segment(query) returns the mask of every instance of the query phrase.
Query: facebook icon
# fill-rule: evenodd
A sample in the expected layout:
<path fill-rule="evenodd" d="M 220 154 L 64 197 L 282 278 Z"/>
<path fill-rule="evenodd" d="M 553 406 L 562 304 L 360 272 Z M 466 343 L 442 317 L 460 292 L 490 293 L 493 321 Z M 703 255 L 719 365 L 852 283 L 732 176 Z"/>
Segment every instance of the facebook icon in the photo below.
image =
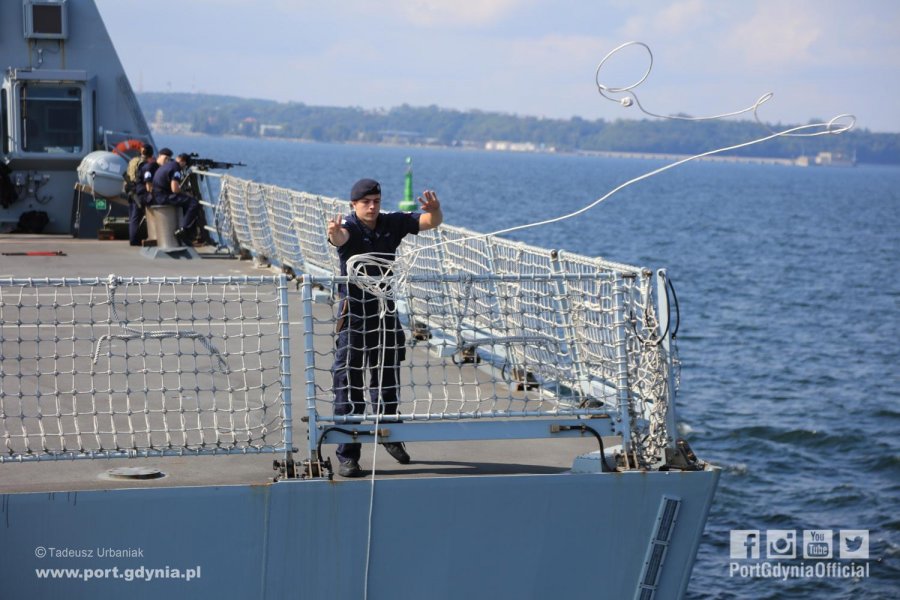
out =
<path fill-rule="evenodd" d="M 760 534 L 759 530 L 731 530 L 730 535 L 730 555 L 732 559 L 759 559 L 760 551 Z"/>

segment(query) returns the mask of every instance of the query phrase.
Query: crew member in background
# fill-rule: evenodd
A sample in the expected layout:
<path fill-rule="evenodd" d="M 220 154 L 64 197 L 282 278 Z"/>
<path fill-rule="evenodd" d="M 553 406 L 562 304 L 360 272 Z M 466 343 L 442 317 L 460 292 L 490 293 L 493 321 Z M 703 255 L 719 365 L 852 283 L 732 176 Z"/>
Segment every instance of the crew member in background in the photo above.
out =
<path fill-rule="evenodd" d="M 152 198 L 153 204 L 162 205 L 174 205 L 182 208 L 182 216 L 179 228 L 174 233 L 181 244 L 190 244 L 194 239 L 200 213 L 200 204 L 196 198 L 182 192 L 181 185 L 190 159 L 187 154 L 179 154 L 175 160 L 171 159 L 173 153 L 169 148 L 162 148 L 159 153 L 157 161 L 159 167 L 152 177 Z"/>
<path fill-rule="evenodd" d="M 144 144 L 139 155 L 134 157 L 129 161 L 125 176 L 126 194 L 129 204 L 129 237 L 130 245 L 135 246 L 141 245 L 140 225 L 145 215 L 145 203 L 141 202 L 141 198 L 144 194 L 145 190 L 141 171 L 146 164 L 153 162 L 153 149 L 151 145 Z"/>
<path fill-rule="evenodd" d="M 145 210 L 152 202 L 152 180 L 155 173 L 159 166 L 158 162 L 153 158 L 153 148 L 148 145 L 143 148 L 146 150 L 146 160 L 141 165 L 138 172 L 139 183 L 136 189 L 135 195 L 138 203 Z"/>

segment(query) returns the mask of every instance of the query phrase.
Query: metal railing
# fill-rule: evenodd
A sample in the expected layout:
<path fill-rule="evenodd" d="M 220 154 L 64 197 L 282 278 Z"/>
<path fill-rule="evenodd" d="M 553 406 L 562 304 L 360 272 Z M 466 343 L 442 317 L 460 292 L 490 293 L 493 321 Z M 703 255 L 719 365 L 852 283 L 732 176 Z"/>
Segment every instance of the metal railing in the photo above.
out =
<path fill-rule="evenodd" d="M 204 199 L 209 229 L 220 246 L 261 255 L 298 275 L 303 323 L 304 370 L 310 458 L 319 459 L 321 443 L 390 435 L 393 441 L 553 436 L 588 421 L 596 433 L 620 436 L 633 464 L 643 466 L 660 461 L 674 434 L 673 394 L 675 386 L 665 273 L 549 250 L 448 226 L 406 238 L 383 284 L 394 300 L 379 302 L 381 312 L 395 312 L 408 340 L 393 349 L 409 356 L 398 367 L 397 395 L 401 423 L 370 405 L 355 415 L 335 411 L 335 348 L 343 307 L 338 289 L 358 281 L 337 276 L 337 255 L 325 237 L 327 218 L 347 209 L 343 201 L 227 177 L 221 178 L 217 197 Z M 293 452 L 287 276 L 273 277 L 33 279 L 0 279 L 0 415 L 6 460 L 197 454 L 283 453 L 288 463 Z M 379 396 L 379 384 L 366 382 L 363 398 Z M 394 421 L 389 433 L 380 421 Z"/>
<path fill-rule="evenodd" d="M 290 456 L 292 445 L 290 362 L 286 282 L 284 277 L 110 277 L 106 278 L 0 279 L 0 430 L 5 450 L 0 461 L 15 461 L 181 455 L 280 453 Z"/>
<path fill-rule="evenodd" d="M 398 268 L 405 282 L 397 304 L 409 332 L 427 337 L 440 355 L 479 357 L 488 365 L 501 365 L 500 381 L 528 387 L 536 381 L 546 394 L 548 385 L 560 406 L 586 405 L 616 389 L 616 402 L 603 401 L 606 410 L 615 405 L 615 417 L 626 422 L 621 432 L 637 462 L 645 464 L 661 458 L 664 447 L 672 445 L 674 430 L 674 353 L 669 330 L 668 300 L 665 272 L 531 246 L 448 225 L 405 239 L 398 253 Z M 336 253 L 326 240 L 326 221 L 333 215 L 347 212 L 346 201 L 251 182 L 227 175 L 223 177 L 219 198 L 215 201 L 220 243 L 261 256 L 294 272 L 310 274 L 302 279 L 332 290 L 338 265 Z M 318 402 L 328 389 L 320 386 L 307 392 Z M 329 409 L 318 407 L 310 422 L 320 421 Z M 333 315 L 321 321 L 330 327 Z"/>

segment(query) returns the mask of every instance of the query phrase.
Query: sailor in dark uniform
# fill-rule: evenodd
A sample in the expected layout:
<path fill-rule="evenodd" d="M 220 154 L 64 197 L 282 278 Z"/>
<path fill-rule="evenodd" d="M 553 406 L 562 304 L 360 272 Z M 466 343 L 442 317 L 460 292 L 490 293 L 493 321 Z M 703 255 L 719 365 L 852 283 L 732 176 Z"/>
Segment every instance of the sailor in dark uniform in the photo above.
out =
<path fill-rule="evenodd" d="M 339 329 L 333 368 L 334 415 L 365 414 L 364 381 L 367 369 L 369 373 L 369 391 L 373 409 L 385 415 L 398 414 L 399 365 L 405 359 L 405 337 L 398 321 L 393 301 L 384 299 L 386 311 L 380 311 L 379 299 L 352 283 L 342 290 L 338 325 Z M 347 275 L 347 260 L 355 255 L 367 253 L 392 262 L 403 237 L 438 227 L 444 218 L 436 193 L 427 189 L 419 200 L 422 213 L 380 213 L 381 191 L 379 183 L 371 179 L 362 179 L 353 186 L 350 197 L 352 213 L 346 217 L 337 216 L 328 223 L 328 241 L 337 248 L 340 260 L 341 275 Z M 345 477 L 357 477 L 363 474 L 359 466 L 361 443 L 349 443 L 338 445 L 339 474 Z M 385 448 L 399 463 L 408 463 L 410 458 L 401 442 L 384 443 Z M 368 275 L 377 275 L 383 267 L 368 266 Z"/>
<path fill-rule="evenodd" d="M 195 231 L 200 214 L 200 205 L 197 199 L 181 191 L 181 185 L 189 160 L 189 156 L 185 154 L 180 154 L 175 161 L 171 160 L 172 152 L 168 147 L 160 150 L 158 159 L 159 167 L 152 177 L 152 203 L 159 205 L 171 204 L 182 208 L 182 216 L 179 228 L 174 233 L 181 243 L 188 243 L 194 239 Z"/>
<path fill-rule="evenodd" d="M 145 216 L 146 198 L 146 190 L 144 186 L 142 170 L 149 164 L 155 165 L 152 146 L 148 144 L 143 144 L 140 155 L 131 160 L 137 162 L 133 177 L 128 177 L 127 185 L 129 204 L 129 235 L 130 245 L 135 246 L 141 245 L 140 230 L 140 225 Z M 132 165 L 130 161 L 127 173 L 132 173 Z"/>
<path fill-rule="evenodd" d="M 137 180 L 134 191 L 134 205 L 139 208 L 141 217 L 143 217 L 147 206 L 151 203 L 152 178 L 159 166 L 153 155 L 153 148 L 146 144 L 141 151 L 145 161 L 138 167 Z M 131 227 L 136 226 L 132 220 Z"/>

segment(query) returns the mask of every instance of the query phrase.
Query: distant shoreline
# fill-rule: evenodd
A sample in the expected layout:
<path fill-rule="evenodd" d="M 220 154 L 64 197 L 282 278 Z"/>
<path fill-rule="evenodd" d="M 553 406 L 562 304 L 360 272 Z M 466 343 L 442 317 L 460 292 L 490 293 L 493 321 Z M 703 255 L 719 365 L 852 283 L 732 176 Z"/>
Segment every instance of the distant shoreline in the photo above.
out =
<path fill-rule="evenodd" d="M 200 94 L 138 93 L 141 109 L 159 132 L 178 134 L 230 135 L 261 139 L 291 139 L 305 142 L 358 143 L 394 146 L 456 148 L 529 153 L 561 153 L 592 156 L 666 160 L 692 157 L 716 148 L 736 148 L 727 155 L 701 159 L 738 163 L 815 166 L 840 166 L 845 164 L 900 165 L 900 133 L 877 133 L 858 128 L 841 135 L 775 135 L 800 124 L 766 124 L 748 120 L 728 120 L 693 123 L 664 120 L 549 119 L 492 112 L 448 110 L 436 106 L 422 107 L 403 106 L 375 111 L 354 107 L 309 106 L 301 103 L 282 103 Z M 769 139 L 763 145 L 744 144 L 763 136 Z"/>
<path fill-rule="evenodd" d="M 243 140 L 274 141 L 308 144 L 327 144 L 399 148 L 419 148 L 461 151 L 475 151 L 500 154 L 579 156 L 605 158 L 675 161 L 683 160 L 697 155 L 664 153 L 609 151 L 573 150 L 536 150 L 532 151 L 512 150 L 497 150 L 469 145 L 464 146 L 366 141 L 321 141 L 309 139 L 277 136 L 246 136 L 229 133 L 218 135 L 188 131 L 166 131 L 152 130 L 153 135 L 216 138 Z M 712 155 L 695 158 L 696 161 L 738 164 L 772 165 L 797 167 L 818 166 L 799 164 L 797 159 L 773 157 L 754 157 L 727 155 Z"/>

